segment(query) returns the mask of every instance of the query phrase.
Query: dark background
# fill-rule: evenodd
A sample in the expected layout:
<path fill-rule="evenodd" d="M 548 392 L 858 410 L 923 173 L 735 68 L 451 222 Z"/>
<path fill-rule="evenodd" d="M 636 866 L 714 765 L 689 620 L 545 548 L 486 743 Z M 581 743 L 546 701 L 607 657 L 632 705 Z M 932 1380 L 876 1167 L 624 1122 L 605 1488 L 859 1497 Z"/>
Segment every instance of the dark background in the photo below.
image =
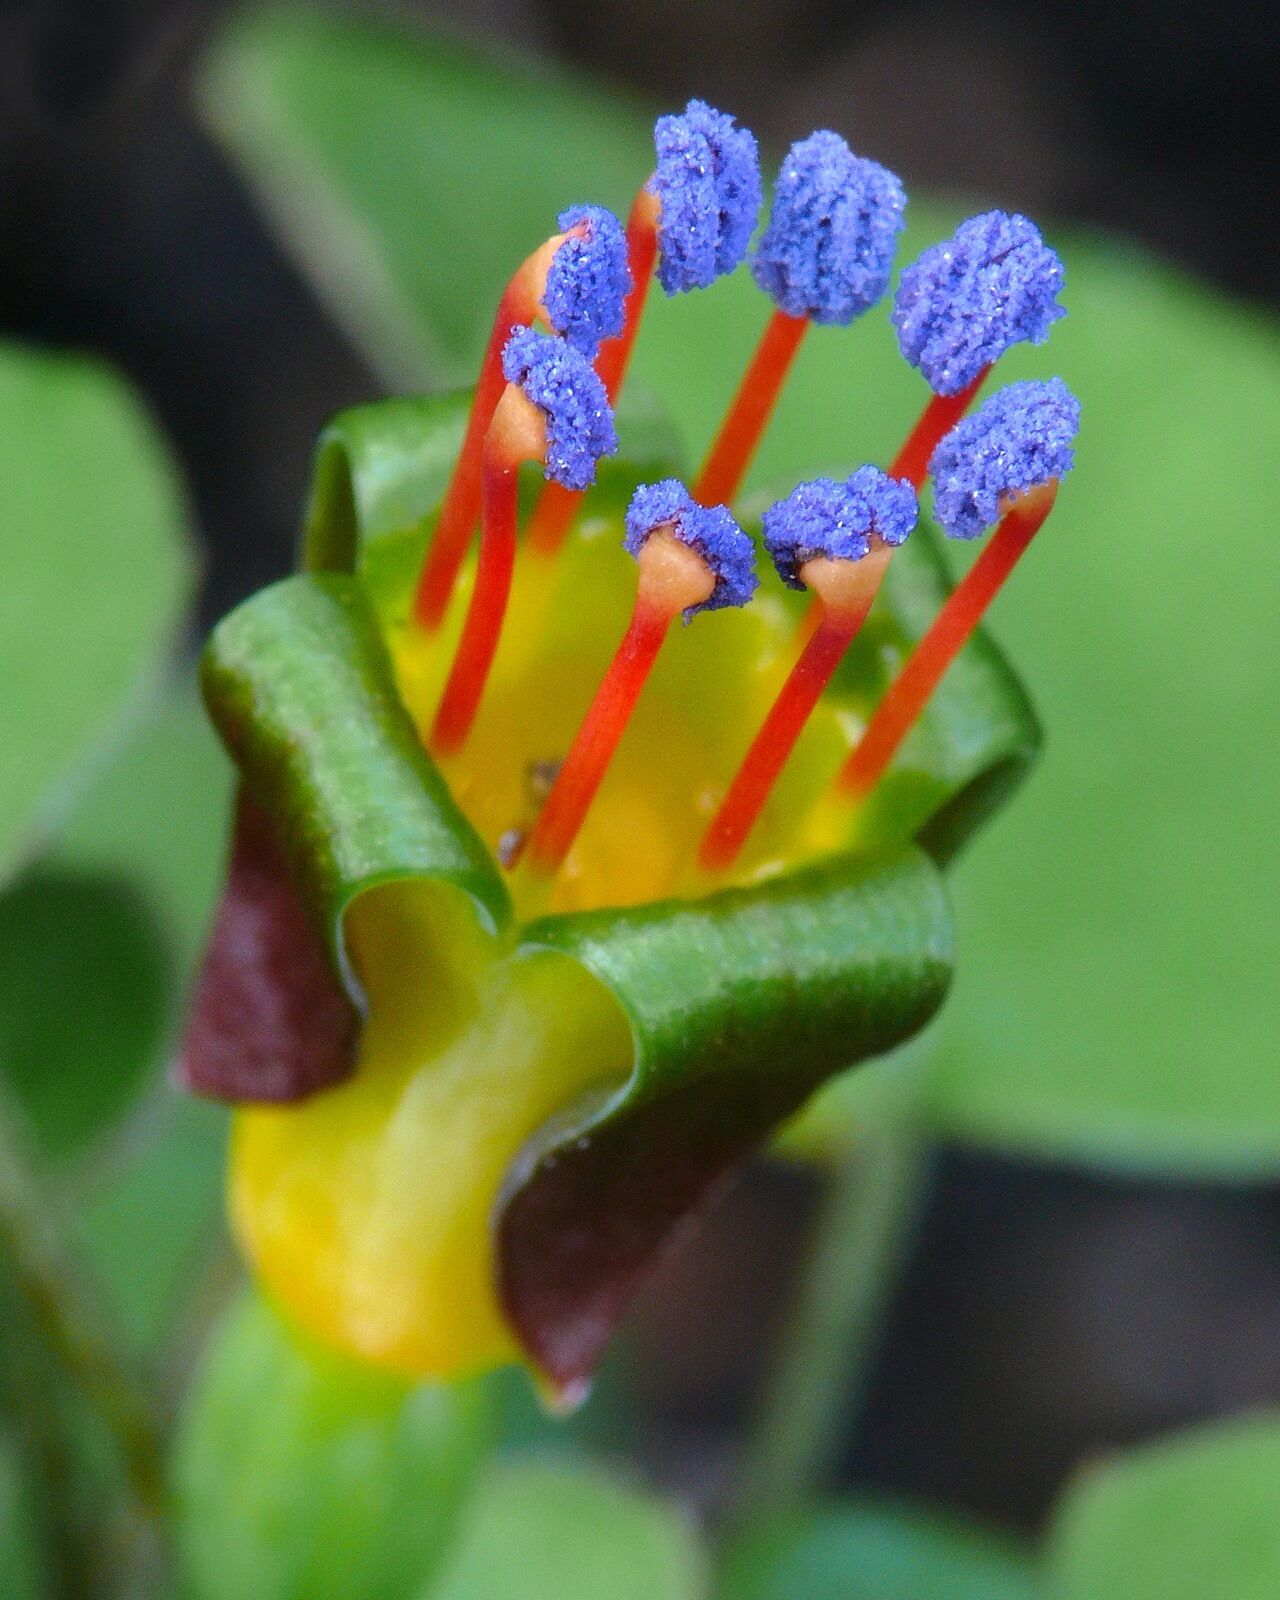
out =
<path fill-rule="evenodd" d="M 1280 206 L 1264 116 L 1280 71 L 1280 15 L 1269 8 L 1194 0 L 1081 0 L 1051 4 L 840 3 L 836 0 L 444 0 L 389 8 L 562 55 L 675 104 L 696 91 L 781 143 L 829 120 L 911 183 L 957 188 L 1044 216 L 1073 217 L 1126 230 L 1227 288 L 1273 303 L 1280 299 Z M 288 566 L 312 440 L 328 414 L 378 387 L 277 248 L 189 107 L 189 79 L 203 41 L 226 7 L 213 0 L 0 0 L 0 333 L 102 351 L 143 388 L 181 459 L 207 555 L 206 619 Z M 850 1420 L 846 1469 L 859 1481 L 912 1489 L 1003 1520 L 1034 1525 L 1063 1474 L 1089 1450 L 1280 1395 L 1280 1202 L 1268 1193 L 1109 1181 L 950 1151 L 939 1154 L 933 1202 L 894 1314 L 863 1417 Z M 760 1169 L 739 1186 L 635 1319 L 634 1338 L 654 1457 L 710 1479 L 726 1429 L 744 1407 L 811 1196 L 801 1176 Z"/>

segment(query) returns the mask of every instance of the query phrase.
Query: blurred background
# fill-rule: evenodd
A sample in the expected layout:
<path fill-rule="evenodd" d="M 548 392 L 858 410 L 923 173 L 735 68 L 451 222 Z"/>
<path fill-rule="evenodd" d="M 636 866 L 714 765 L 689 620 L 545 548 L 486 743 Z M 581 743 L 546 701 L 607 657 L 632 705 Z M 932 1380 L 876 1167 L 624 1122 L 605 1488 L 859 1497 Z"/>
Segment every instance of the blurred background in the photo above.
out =
<path fill-rule="evenodd" d="M 843 1481 L 918 1495 L 1018 1529 L 1037 1529 L 1067 1473 L 1099 1451 L 1194 1420 L 1280 1400 L 1280 1163 L 1257 1151 L 1249 1096 L 1275 1094 L 1275 849 L 1249 830 L 1275 762 L 1260 685 L 1275 683 L 1273 643 L 1256 674 L 1231 662 L 1253 658 L 1219 605 L 1211 663 L 1239 725 L 1257 726 L 1258 744 L 1236 751 L 1248 805 L 1235 813 L 1236 778 L 1207 806 L 1193 795 L 1122 897 L 1159 905 L 1193 830 L 1241 830 L 1223 848 L 1251 885 L 1250 934 L 1237 920 L 1243 891 L 1211 861 L 1193 904 L 1170 901 L 1168 940 L 1149 954 L 1131 947 L 1139 987 L 1110 1061 L 1089 1036 L 1090 1070 L 1103 1079 L 1213 1007 L 1195 986 L 1202 951 L 1238 951 L 1254 976 L 1232 1003 L 1248 1017 L 1218 1050 L 1208 1024 L 1169 1099 L 1183 1116 L 1186 1081 L 1212 1083 L 1246 1063 L 1240 1095 L 1213 1125 L 1224 1158 L 1152 1159 L 1071 1159 L 1047 1139 L 968 1139 L 963 1116 L 934 1152 L 932 1190 L 861 1397 L 845 1420 Z M 827 123 L 918 187 L 1124 236 L 1173 262 L 1226 319 L 1232 348 L 1266 350 L 1232 416 L 1233 368 L 1215 368 L 1203 459 L 1223 440 L 1274 439 L 1279 397 L 1271 312 L 1280 298 L 1280 204 L 1266 130 L 1280 65 L 1280 14 L 1224 0 L 1049 0 L 1038 4 L 822 0 L 444 0 L 422 3 L 331 8 L 444 27 L 471 41 L 549 56 L 663 108 L 696 93 L 733 110 L 774 147 Z M 290 566 L 314 437 L 332 412 L 388 385 L 269 225 L 250 186 L 196 108 L 192 81 L 229 8 L 207 0 L 12 0 L 0 10 L 0 333 L 21 340 L 100 352 L 137 384 L 177 457 L 203 557 L 202 624 Z M 815 1194 L 805 1168 L 760 1164 L 725 1199 L 632 1318 L 624 1344 L 625 1383 L 638 1408 L 633 1444 L 661 1480 L 713 1499 L 729 1447 L 758 1383 Z M 1164 775 L 1088 769 L 1088 722 L 1078 733 L 1097 854 L 1060 867 L 1105 874 L 1127 835 L 1108 836 L 1108 787 L 1151 785 L 1147 818 L 1159 832 Z M 1217 528 L 1179 528 L 1180 551 L 1203 551 L 1205 592 L 1216 593 L 1214 570 L 1244 556 L 1234 536 L 1266 494 L 1241 474 Z M 1204 648 L 1197 580 L 1190 576 L 1154 630 L 1173 656 Z M 1121 708 L 1105 761 L 1143 718 L 1128 688 L 1165 670 L 1158 649 L 1129 663 L 1134 680 L 1102 685 Z M 1193 767 L 1212 713 L 1197 705 L 1181 725 L 1173 707 L 1160 735 Z M 1280 594 L 1258 540 L 1246 556 L 1261 618 Z M 1067 1038 L 1093 997 L 1077 986 L 1043 1022 Z M 999 940 L 974 934 L 964 949 L 998 972 Z M 1181 408 L 1195 412 L 1198 357 L 1189 357 Z M 1139 478 L 1150 442 L 1139 434 L 1124 443 Z M 1016 655 L 1023 667 L 1037 632 L 1028 616 Z M 1160 585 L 1125 604 L 1169 602 Z M 1273 478 L 1276 458 L 1239 456 Z M 1087 619 L 1089 594 L 1062 594 Z"/>

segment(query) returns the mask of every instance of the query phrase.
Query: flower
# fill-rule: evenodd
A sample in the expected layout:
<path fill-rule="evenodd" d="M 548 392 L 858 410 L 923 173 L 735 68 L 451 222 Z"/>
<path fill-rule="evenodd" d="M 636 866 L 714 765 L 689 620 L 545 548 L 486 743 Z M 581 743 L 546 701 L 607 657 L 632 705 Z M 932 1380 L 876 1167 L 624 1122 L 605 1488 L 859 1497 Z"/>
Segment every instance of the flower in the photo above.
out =
<path fill-rule="evenodd" d="M 730 509 L 690 494 L 675 463 L 614 429 L 608 394 L 584 351 L 601 334 L 600 365 L 634 338 L 644 295 L 628 294 L 622 333 L 600 309 L 622 284 L 609 222 L 577 209 L 559 220 L 589 226 L 559 280 L 551 262 L 544 309 L 562 337 L 517 327 L 501 349 L 505 388 L 477 419 L 458 398 L 386 400 L 338 417 L 321 441 L 301 572 L 253 596 L 215 627 L 201 669 L 206 703 L 242 780 L 228 884 L 193 1001 L 181 1072 L 189 1087 L 236 1104 L 229 1183 L 235 1234 L 270 1297 L 321 1339 L 400 1372 L 449 1376 L 520 1358 L 563 1400 L 579 1395 L 617 1318 L 654 1259 L 724 1174 L 834 1073 L 909 1038 L 941 1004 L 952 964 L 942 864 L 1031 762 L 1036 738 L 1021 691 L 994 654 L 975 654 L 961 695 L 924 710 L 925 734 L 862 807 L 841 802 L 831 784 L 884 686 L 886 665 L 910 651 L 948 587 L 929 533 L 914 536 L 914 490 L 874 467 L 802 486 L 768 513 L 764 533 L 784 578 L 860 552 L 860 604 L 812 579 L 825 613 L 808 645 L 824 654 L 785 744 L 732 855 L 713 861 L 699 843 L 751 736 L 792 676 L 800 600 L 781 582 L 757 593 L 753 541 Z M 823 133 L 793 151 L 754 270 L 818 320 L 848 320 L 882 295 L 904 201 L 896 179 Z M 627 231 L 632 267 L 657 243 L 666 288 L 691 288 L 741 261 L 759 201 L 754 139 L 694 101 L 656 129 L 658 168 Z M 484 498 L 480 558 L 443 573 L 443 604 L 424 611 L 413 599 L 463 435 L 478 451 Z M 575 536 L 539 549 L 515 544 L 518 463 L 538 460 L 559 484 L 584 489 L 615 450 L 620 463 L 593 486 Z M 534 848 L 576 750 L 586 751 L 572 827 L 551 851 Z M 461 680 L 470 697 L 456 737 L 427 749 L 445 688 Z M 1018 426 L 1049 428 L 1045 460 L 1060 454 L 1057 408 L 1021 404 Z M 955 451 L 944 484 L 993 475 Z M 859 630 L 882 577 L 885 583 L 865 641 Z M 467 649 L 487 629 L 478 678 Z M 593 715 L 609 705 L 604 744 Z"/>

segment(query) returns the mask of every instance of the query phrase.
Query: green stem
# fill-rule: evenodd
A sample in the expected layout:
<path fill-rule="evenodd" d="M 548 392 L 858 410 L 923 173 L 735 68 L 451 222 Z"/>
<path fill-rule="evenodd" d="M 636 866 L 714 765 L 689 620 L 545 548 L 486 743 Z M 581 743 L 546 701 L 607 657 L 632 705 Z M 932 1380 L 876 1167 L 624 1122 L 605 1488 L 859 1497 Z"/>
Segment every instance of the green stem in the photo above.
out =
<path fill-rule="evenodd" d="M 841 1158 L 828 1180 L 779 1349 L 777 1365 L 766 1389 L 748 1446 L 737 1508 L 742 1514 L 777 1509 L 804 1499 L 829 1476 L 849 1421 L 859 1407 L 882 1321 L 906 1260 L 926 1194 L 927 1153 L 913 1127 L 868 1128 L 860 1143 Z"/>
<path fill-rule="evenodd" d="M 164 1509 L 162 1428 L 147 1391 L 106 1337 L 110 1319 L 93 1297 L 58 1224 L 57 1207 L 31 1159 L 21 1113 L 0 1084 L 0 1252 L 10 1260 L 15 1286 L 23 1297 L 42 1344 L 66 1384 L 76 1391 L 103 1427 L 117 1449 L 134 1535 L 130 1560 L 150 1560 L 159 1541 Z"/>

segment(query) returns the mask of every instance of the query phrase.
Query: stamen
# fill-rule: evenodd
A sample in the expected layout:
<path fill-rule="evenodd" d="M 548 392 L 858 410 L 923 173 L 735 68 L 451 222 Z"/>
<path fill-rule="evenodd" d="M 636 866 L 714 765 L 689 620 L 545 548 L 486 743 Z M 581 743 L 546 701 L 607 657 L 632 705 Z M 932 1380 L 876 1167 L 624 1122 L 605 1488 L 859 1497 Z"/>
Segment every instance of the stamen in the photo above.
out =
<path fill-rule="evenodd" d="M 803 484 L 764 514 L 764 539 L 779 574 L 789 586 L 814 592 L 819 618 L 731 784 L 702 841 L 698 859 L 706 870 L 724 870 L 735 861 L 809 718 L 871 608 L 893 548 L 905 541 L 917 521 L 917 500 L 911 487 L 870 466 L 859 468 L 844 485 L 825 478 Z"/>
<path fill-rule="evenodd" d="M 1029 219 L 1019 214 L 991 211 L 966 219 L 950 239 L 933 246 L 903 272 L 891 314 L 903 356 L 923 373 L 934 393 L 890 469 L 894 476 L 906 477 L 919 491 L 938 443 L 965 413 L 995 362 L 1015 342 L 1043 343 L 1053 323 L 1066 312 L 1055 300 L 1065 278 L 1062 262 Z"/>
<path fill-rule="evenodd" d="M 931 463 L 935 513 L 947 535 L 971 540 L 998 521 L 995 534 L 949 597 L 876 710 L 839 776 L 838 788 L 849 799 L 862 799 L 871 792 L 947 671 L 1052 508 L 1060 480 L 1074 463 L 1073 442 L 1079 423 L 1079 404 L 1061 380 L 1012 384 L 989 399 L 974 416 L 960 423 L 941 443 Z"/>
<path fill-rule="evenodd" d="M 727 115 L 692 99 L 682 115 L 661 117 L 655 125 L 656 171 L 636 196 L 627 225 L 627 251 L 631 280 L 620 337 L 608 339 L 602 346 L 596 368 L 613 404 L 624 381 L 656 263 L 661 284 L 668 296 L 706 286 L 740 265 L 757 220 L 761 196 L 758 150 L 753 135 Z M 528 547 L 537 554 L 552 555 L 561 547 L 577 513 L 581 496 L 553 485 L 543 491 L 528 528 Z"/>
<path fill-rule="evenodd" d="M 559 869 L 576 838 L 632 714 L 673 620 L 682 613 L 687 622 L 698 612 L 746 604 L 756 589 L 751 542 L 724 508 L 698 508 L 675 479 L 639 488 L 628 511 L 625 545 L 639 565 L 639 583 L 633 615 L 621 643 L 604 676 L 529 839 L 525 858 L 533 871 L 549 877 Z"/>
<path fill-rule="evenodd" d="M 613 214 L 599 207 L 581 206 L 563 212 L 558 219 L 561 230 L 524 261 L 501 297 L 484 355 L 460 452 L 441 506 L 430 549 L 422 566 L 413 611 L 418 624 L 433 631 L 442 622 L 482 506 L 482 458 L 486 434 L 503 391 L 502 352 L 514 327 L 528 327 L 543 312 L 551 326 L 588 359 L 594 358 L 600 339 L 621 330 L 623 300 L 629 284 L 621 227 Z"/>
<path fill-rule="evenodd" d="M 619 335 L 606 341 L 599 354 L 597 369 L 611 402 L 615 403 L 623 383 L 651 284 L 659 246 L 658 239 L 661 203 L 654 189 L 647 184 L 637 192 L 629 214 L 626 232 L 626 246 L 631 285 L 624 303 L 623 327 Z"/>
<path fill-rule="evenodd" d="M 474 589 L 458 650 L 438 709 L 430 743 L 434 755 L 453 754 L 461 747 L 474 721 L 497 648 L 509 596 L 516 541 L 518 468 L 522 461 L 540 460 L 548 477 L 573 488 L 585 488 L 593 479 L 598 458 L 616 452 L 617 442 L 611 411 L 598 377 L 582 355 L 565 342 L 528 329 L 514 330 L 503 352 L 502 366 L 507 385 L 486 438 L 482 466 L 483 494 L 482 539 Z"/>
<path fill-rule="evenodd" d="M 887 290 L 896 239 L 902 227 L 906 196 L 898 179 L 884 167 L 854 155 L 840 135 L 822 130 L 793 145 L 782 166 L 767 227 L 751 265 L 758 284 L 773 298 L 776 308 L 695 484 L 694 496 L 701 504 L 730 502 L 736 495 L 769 420 L 809 322 L 845 326 L 872 307 Z"/>

